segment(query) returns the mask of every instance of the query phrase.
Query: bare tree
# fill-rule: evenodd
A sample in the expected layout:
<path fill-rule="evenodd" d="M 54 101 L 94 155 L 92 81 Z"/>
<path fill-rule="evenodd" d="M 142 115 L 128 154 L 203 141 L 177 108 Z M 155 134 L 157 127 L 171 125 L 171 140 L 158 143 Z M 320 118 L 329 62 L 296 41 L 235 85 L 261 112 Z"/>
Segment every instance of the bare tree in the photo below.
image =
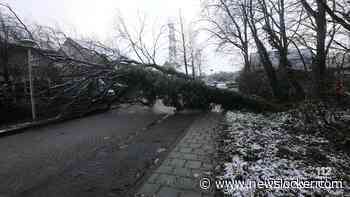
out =
<path fill-rule="evenodd" d="M 186 76 L 188 76 L 188 64 L 186 44 L 187 43 L 186 40 L 184 26 L 184 24 L 182 14 L 180 9 L 179 14 L 179 18 L 181 29 L 182 48 L 183 50 L 183 59 L 185 67 Z"/>
<path fill-rule="evenodd" d="M 187 58 L 191 63 L 192 73 L 192 78 L 196 80 L 196 73 L 198 72 L 200 77 L 202 70 L 201 65 L 202 67 L 203 59 L 202 53 L 205 47 L 204 47 L 202 42 L 199 39 L 201 31 L 197 26 L 195 25 L 199 23 L 195 22 L 191 22 L 193 23 L 190 23 L 189 27 L 186 33 L 187 35 L 187 40 L 186 47 L 188 52 L 189 50 L 189 54 Z"/>
<path fill-rule="evenodd" d="M 315 29 L 317 42 L 316 43 L 316 56 L 312 66 L 314 89 L 313 87 L 314 92 L 314 96 L 321 97 L 322 91 L 324 91 L 324 80 L 326 69 L 326 59 L 327 55 L 326 48 L 327 26 L 327 22 L 325 5 L 327 2 L 326 0 L 316 1 L 316 8 L 313 8 L 312 4 L 311 4 L 306 0 L 300 0 L 303 6 L 307 12 L 310 18 L 314 21 L 314 25 Z"/>
<path fill-rule="evenodd" d="M 349 31 L 350 31 L 350 11 L 348 7 L 349 7 L 350 3 L 349 1 L 336 1 L 334 4 L 334 6 L 332 10 L 324 1 L 320 0 L 316 0 L 318 1 L 324 5 L 325 7 L 326 12 L 328 13 L 335 22 L 341 25 L 346 29 Z M 347 8 L 348 10 L 345 9 Z"/>
<path fill-rule="evenodd" d="M 297 96 L 304 99 L 305 94 L 303 89 L 299 83 L 295 79 L 293 75 L 293 71 L 292 66 L 288 59 L 290 40 L 292 40 L 294 35 L 293 33 L 297 31 L 299 22 L 295 23 L 287 19 L 286 15 L 290 13 L 286 9 L 292 7 L 297 3 L 295 1 L 275 0 L 258 0 L 259 6 L 257 9 L 263 14 L 263 21 L 262 19 L 263 29 L 267 35 L 268 41 L 272 48 L 277 50 L 279 58 L 279 64 L 278 68 L 281 76 L 284 80 L 279 82 L 284 84 L 283 90 L 284 94 L 290 94 L 290 92 L 294 92 L 291 94 L 295 97 Z M 295 26 L 297 29 L 294 30 Z"/>
<path fill-rule="evenodd" d="M 131 31 L 130 27 L 121 15 L 119 15 L 118 18 L 117 30 L 118 36 L 122 42 L 126 43 L 128 48 L 130 48 L 133 53 L 141 63 L 146 64 L 157 64 L 158 54 L 162 46 L 161 44 L 162 38 L 167 30 L 165 25 L 163 25 L 159 28 L 155 29 L 154 27 L 152 31 L 148 31 L 147 26 L 148 26 L 145 15 L 144 17 L 139 16 L 139 27 L 137 27 L 135 31 Z M 151 33 L 151 35 L 148 34 Z"/>
<path fill-rule="evenodd" d="M 3 67 L 3 75 L 5 82 L 6 83 L 10 83 L 10 74 L 9 61 L 9 50 L 10 44 L 12 44 L 20 40 L 21 39 L 25 38 L 24 29 L 22 25 L 18 20 L 13 14 L 14 13 L 12 9 L 8 6 L 6 5 L 0 4 L 0 62 Z M 4 9 L 1 8 L 6 8 Z"/>
<path fill-rule="evenodd" d="M 240 0 L 236 1 L 230 0 L 212 0 L 208 1 L 204 11 L 205 13 L 205 17 L 204 21 L 209 24 L 207 28 L 203 29 L 207 31 L 218 41 L 218 48 L 225 48 L 225 46 L 231 46 L 234 48 L 239 49 L 242 55 L 244 61 L 245 69 L 250 70 L 249 61 L 249 42 L 250 38 L 248 30 L 248 20 L 244 14 L 248 8 L 248 0 Z"/>
<path fill-rule="evenodd" d="M 203 55 L 203 50 L 205 49 L 197 49 L 194 54 L 194 57 L 193 57 L 195 60 L 197 66 L 198 72 L 199 73 L 198 76 L 201 77 L 202 77 L 203 71 L 203 60 L 204 62 Z"/>
<path fill-rule="evenodd" d="M 280 85 L 277 78 L 276 72 L 271 61 L 269 57 L 269 54 L 266 47 L 263 42 L 259 33 L 259 27 L 262 28 L 261 26 L 261 22 L 264 18 L 264 15 L 256 11 L 256 6 L 259 6 L 259 3 L 254 0 L 249 0 L 247 6 L 248 9 L 243 10 L 243 13 L 248 20 L 248 25 L 252 34 L 252 36 L 255 42 L 261 62 L 267 75 L 274 96 L 279 99 L 282 99 L 282 95 Z"/>

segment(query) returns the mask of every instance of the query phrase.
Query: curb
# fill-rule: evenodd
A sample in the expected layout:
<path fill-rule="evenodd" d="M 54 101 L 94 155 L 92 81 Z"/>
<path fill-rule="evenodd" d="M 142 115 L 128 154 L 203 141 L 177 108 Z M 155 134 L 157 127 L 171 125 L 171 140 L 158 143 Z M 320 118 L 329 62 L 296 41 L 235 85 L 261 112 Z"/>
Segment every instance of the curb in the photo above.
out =
<path fill-rule="evenodd" d="M 55 123 L 58 123 L 67 120 L 59 117 L 57 117 L 53 118 L 39 121 L 32 122 L 28 122 L 8 127 L 9 128 L 0 129 L 0 137 L 3 137 L 12 135 L 20 133 L 28 129 L 40 127 Z"/>
<path fill-rule="evenodd" d="M 0 129 L 0 137 L 4 137 L 22 133 L 26 130 L 30 129 L 35 128 L 43 127 L 52 124 L 54 124 L 63 122 L 82 118 L 87 117 L 94 114 L 89 114 L 81 117 L 78 117 L 80 116 L 67 118 L 68 117 L 59 117 L 59 116 L 52 118 L 38 121 L 22 123 L 20 124 L 10 126 L 6 128 Z M 163 116 L 163 117 L 152 122 L 143 129 L 146 129 L 161 122 L 173 114 L 167 114 Z M 111 108 L 109 111 L 119 109 L 117 108 Z M 99 113 L 93 113 L 96 114 L 94 115 L 103 113 L 103 112 Z"/>
<path fill-rule="evenodd" d="M 115 106 L 112 105 L 110 109 L 106 111 L 104 111 L 98 112 L 98 111 L 86 114 L 82 116 L 64 117 L 57 116 L 53 118 L 46 119 L 38 121 L 21 123 L 20 124 L 12 125 L 6 128 L 0 128 L 0 137 L 4 137 L 21 133 L 28 129 L 43 127 L 52 124 L 60 123 L 63 122 L 82 118 L 87 117 L 93 115 L 99 114 L 114 110 L 118 110 L 120 106 L 114 105 Z"/>

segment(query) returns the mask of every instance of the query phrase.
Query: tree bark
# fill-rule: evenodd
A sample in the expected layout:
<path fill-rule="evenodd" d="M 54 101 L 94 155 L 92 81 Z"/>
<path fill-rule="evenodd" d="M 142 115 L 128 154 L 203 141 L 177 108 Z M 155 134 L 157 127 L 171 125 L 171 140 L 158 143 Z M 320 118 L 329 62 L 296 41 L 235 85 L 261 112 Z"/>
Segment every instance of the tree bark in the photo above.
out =
<path fill-rule="evenodd" d="M 317 45 L 316 47 L 317 51 L 315 61 L 313 64 L 313 70 L 314 86 L 315 84 L 314 91 L 314 95 L 318 98 L 322 97 L 322 93 L 324 90 L 324 81 L 326 66 L 326 51 L 325 49 L 326 45 L 327 27 L 326 16 L 326 12 L 325 8 L 323 4 L 324 3 L 326 3 L 326 0 L 323 0 L 323 3 L 317 0 L 317 9 L 318 7 L 317 17 L 315 18 L 318 30 L 317 31 Z"/>
<path fill-rule="evenodd" d="M 327 30 L 326 7 L 327 0 L 316 0 L 317 6 L 317 11 L 313 10 L 306 0 L 301 0 L 302 6 L 308 11 L 309 15 L 313 17 L 316 23 L 316 34 L 317 38 L 316 51 L 316 56 L 312 64 L 313 91 L 313 97 L 317 98 L 321 98 L 323 93 L 324 89 L 325 82 L 324 82 L 326 67 L 326 42 Z"/>
<path fill-rule="evenodd" d="M 180 12 L 180 19 L 181 31 L 182 41 L 182 45 L 184 52 L 183 52 L 184 54 L 183 55 L 185 67 L 186 76 L 188 76 L 188 65 L 187 58 L 186 47 L 186 43 L 184 29 L 183 21 L 181 11 Z"/>
<path fill-rule="evenodd" d="M 249 6 L 248 10 L 243 10 L 243 13 L 248 20 L 247 21 L 256 45 L 258 50 L 258 53 L 269 81 L 270 86 L 272 90 L 273 96 L 277 99 L 281 100 L 282 98 L 281 90 L 279 84 L 276 74 L 276 72 L 269 57 L 269 55 L 266 48 L 262 42 L 259 37 L 257 28 L 255 22 L 253 11 L 253 4 L 252 0 L 249 1 Z"/>

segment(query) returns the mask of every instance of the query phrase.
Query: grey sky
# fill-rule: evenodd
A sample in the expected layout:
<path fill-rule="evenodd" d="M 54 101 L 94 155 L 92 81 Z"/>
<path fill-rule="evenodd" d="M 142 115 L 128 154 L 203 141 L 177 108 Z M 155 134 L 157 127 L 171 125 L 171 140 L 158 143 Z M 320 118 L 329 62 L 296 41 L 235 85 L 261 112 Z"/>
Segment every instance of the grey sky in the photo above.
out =
<path fill-rule="evenodd" d="M 140 12 L 147 15 L 148 20 L 166 21 L 170 18 L 177 18 L 180 8 L 187 23 L 198 19 L 200 12 L 200 0 L 114 0 L 6 0 L 2 2 L 7 3 L 17 11 L 21 17 L 25 19 L 28 24 L 32 22 L 41 24 L 54 26 L 59 25 L 59 27 L 71 33 L 75 31 L 79 35 L 95 38 L 104 41 L 112 38 L 114 31 L 115 17 L 119 9 L 128 24 L 137 24 L 136 16 Z M 229 59 L 214 53 L 214 50 L 207 50 L 207 54 L 205 54 L 207 60 L 206 65 L 206 70 L 208 74 L 211 69 L 217 71 L 221 70 L 226 71 L 233 71 L 239 69 L 237 66 L 232 65 L 232 62 L 240 62 L 239 57 L 234 61 L 229 61 Z"/>

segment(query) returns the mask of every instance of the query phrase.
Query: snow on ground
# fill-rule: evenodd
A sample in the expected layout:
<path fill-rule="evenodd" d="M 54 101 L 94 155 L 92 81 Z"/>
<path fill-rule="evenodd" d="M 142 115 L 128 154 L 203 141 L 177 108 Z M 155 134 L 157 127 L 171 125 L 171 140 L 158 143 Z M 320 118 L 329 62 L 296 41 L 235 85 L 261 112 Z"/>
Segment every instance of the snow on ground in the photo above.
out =
<path fill-rule="evenodd" d="M 173 107 L 171 107 L 165 106 L 163 100 L 159 99 L 158 98 L 152 108 L 153 112 L 157 114 L 174 114 L 176 109 Z"/>
<path fill-rule="evenodd" d="M 287 112 L 267 115 L 244 112 L 227 112 L 226 118 L 227 129 L 220 134 L 222 140 L 219 146 L 220 151 L 224 157 L 222 161 L 222 179 L 249 181 L 264 181 L 273 179 L 282 180 L 296 180 L 294 179 L 314 181 L 324 179 L 342 181 L 343 185 L 343 189 L 299 188 L 265 188 L 249 187 L 243 188 L 227 187 L 225 193 L 231 196 L 302 196 L 319 195 L 323 196 L 327 194 L 334 196 L 343 196 L 350 193 L 350 189 L 348 184 L 350 173 L 350 159 L 349 154 L 331 147 L 328 140 L 315 134 L 295 132 L 285 125 L 293 124 L 293 120 Z M 319 171 L 322 167 L 330 167 L 331 170 L 328 177 L 320 176 Z"/>

